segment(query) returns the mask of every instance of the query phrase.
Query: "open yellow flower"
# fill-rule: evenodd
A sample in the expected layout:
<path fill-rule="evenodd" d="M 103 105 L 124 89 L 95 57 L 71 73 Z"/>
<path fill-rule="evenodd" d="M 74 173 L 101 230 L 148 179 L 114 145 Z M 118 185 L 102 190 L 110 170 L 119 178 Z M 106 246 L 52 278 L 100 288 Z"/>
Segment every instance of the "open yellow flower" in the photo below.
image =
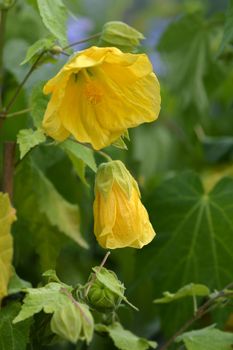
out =
<path fill-rule="evenodd" d="M 57 140 L 62 141 L 72 134 L 79 142 L 90 143 L 96 149 L 100 149 L 109 145 L 117 139 L 129 128 L 137 126 L 142 123 L 155 121 L 160 111 L 160 89 L 158 80 L 152 70 L 152 66 L 146 54 L 136 54 L 124 53 L 113 47 L 91 47 L 74 55 L 55 77 L 48 81 L 44 88 L 44 94 L 52 94 L 43 119 L 43 128 L 48 135 Z"/>
<path fill-rule="evenodd" d="M 145 245 L 151 242 L 155 235 L 153 228 L 149 220 L 148 214 L 140 199 L 140 192 L 137 183 L 121 161 L 113 161 L 101 164 L 96 175 L 94 210 L 94 233 L 100 245 L 104 248 L 113 249 L 126 247 L 141 248 Z"/>

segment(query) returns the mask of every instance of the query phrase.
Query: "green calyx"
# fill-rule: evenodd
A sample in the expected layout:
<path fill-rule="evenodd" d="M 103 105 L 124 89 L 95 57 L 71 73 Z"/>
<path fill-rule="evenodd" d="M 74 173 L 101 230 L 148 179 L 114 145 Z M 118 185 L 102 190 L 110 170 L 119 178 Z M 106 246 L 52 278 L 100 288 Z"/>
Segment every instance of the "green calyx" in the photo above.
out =
<path fill-rule="evenodd" d="M 123 299 L 118 295 L 116 294 L 107 287 L 102 283 L 100 281 L 96 280 L 91 287 L 88 294 L 88 301 L 91 306 L 100 311 L 111 311 L 117 308 Z M 124 287 L 120 284 L 119 285 L 119 290 L 120 294 L 125 292 L 124 291 Z"/>
<path fill-rule="evenodd" d="M 105 24 L 102 31 L 100 40 L 100 44 L 104 46 L 109 46 L 109 45 L 118 47 L 119 48 L 124 51 L 132 51 L 136 49 L 140 44 L 141 40 L 145 39 L 145 38 L 142 33 L 141 33 L 134 28 L 121 21 L 110 21 Z"/>
<path fill-rule="evenodd" d="M 128 198 L 130 198 L 132 193 L 132 189 L 135 188 L 140 197 L 140 192 L 137 183 L 125 166 L 120 160 L 114 160 L 109 162 L 101 164 L 98 169 L 96 176 L 95 187 L 95 191 L 98 191 L 102 193 L 104 197 L 107 197 L 111 190 L 114 183 L 118 185 Z"/>

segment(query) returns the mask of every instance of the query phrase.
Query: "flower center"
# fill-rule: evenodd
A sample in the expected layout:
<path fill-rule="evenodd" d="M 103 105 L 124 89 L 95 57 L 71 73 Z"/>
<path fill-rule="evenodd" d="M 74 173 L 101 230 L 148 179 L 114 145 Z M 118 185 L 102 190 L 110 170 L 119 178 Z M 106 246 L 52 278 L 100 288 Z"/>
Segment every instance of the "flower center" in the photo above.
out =
<path fill-rule="evenodd" d="M 85 84 L 85 88 L 84 93 L 86 97 L 91 104 L 96 104 L 102 101 L 103 91 L 100 85 L 96 81 L 92 81 L 90 80 Z"/>

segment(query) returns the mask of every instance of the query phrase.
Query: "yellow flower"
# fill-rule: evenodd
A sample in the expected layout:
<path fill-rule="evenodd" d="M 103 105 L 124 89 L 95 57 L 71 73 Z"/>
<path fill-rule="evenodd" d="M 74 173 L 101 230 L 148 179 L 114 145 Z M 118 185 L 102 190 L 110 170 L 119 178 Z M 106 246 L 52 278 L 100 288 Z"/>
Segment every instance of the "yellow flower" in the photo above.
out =
<path fill-rule="evenodd" d="M 158 116 L 160 109 L 160 89 L 158 80 L 152 70 L 152 66 L 146 54 L 136 54 L 124 53 L 113 47 L 91 47 L 74 55 L 55 77 L 48 81 L 44 88 L 44 93 L 52 95 L 47 107 L 43 121 L 43 127 L 48 135 L 57 140 L 62 141 L 72 134 L 79 142 L 90 143 L 96 149 L 100 149 L 109 145 L 117 139 L 129 128 L 137 126 L 142 123 L 154 121 Z"/>
<path fill-rule="evenodd" d="M 113 161 L 101 164 L 96 175 L 94 210 L 94 233 L 100 245 L 104 248 L 113 249 L 126 247 L 141 248 L 145 245 L 151 242 L 155 235 L 153 228 L 149 220 L 148 214 L 140 199 L 140 192 L 137 183 L 121 161 Z"/>

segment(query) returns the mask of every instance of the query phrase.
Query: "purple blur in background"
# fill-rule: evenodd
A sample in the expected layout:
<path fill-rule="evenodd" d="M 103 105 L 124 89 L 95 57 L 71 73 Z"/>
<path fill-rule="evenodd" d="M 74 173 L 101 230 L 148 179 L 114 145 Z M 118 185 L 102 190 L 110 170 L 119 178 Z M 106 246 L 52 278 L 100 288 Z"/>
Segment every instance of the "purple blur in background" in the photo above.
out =
<path fill-rule="evenodd" d="M 68 29 L 67 31 L 68 41 L 70 44 L 81 40 L 84 39 L 89 36 L 92 31 L 94 27 L 94 24 L 91 19 L 90 19 L 86 17 L 70 17 L 68 20 Z M 84 44 L 78 44 L 78 45 L 74 47 L 79 50 L 83 49 L 89 44 L 85 43 L 82 43 Z"/>
<path fill-rule="evenodd" d="M 164 63 L 162 61 L 158 52 L 157 50 L 156 52 L 156 47 L 162 35 L 171 21 L 171 19 L 161 19 L 157 18 L 151 22 L 148 26 L 148 30 L 146 34 L 146 39 L 143 44 L 147 47 L 148 51 L 148 56 L 149 56 L 153 66 L 155 72 L 158 76 L 162 76 L 165 75 L 166 71 L 166 67 Z"/>

